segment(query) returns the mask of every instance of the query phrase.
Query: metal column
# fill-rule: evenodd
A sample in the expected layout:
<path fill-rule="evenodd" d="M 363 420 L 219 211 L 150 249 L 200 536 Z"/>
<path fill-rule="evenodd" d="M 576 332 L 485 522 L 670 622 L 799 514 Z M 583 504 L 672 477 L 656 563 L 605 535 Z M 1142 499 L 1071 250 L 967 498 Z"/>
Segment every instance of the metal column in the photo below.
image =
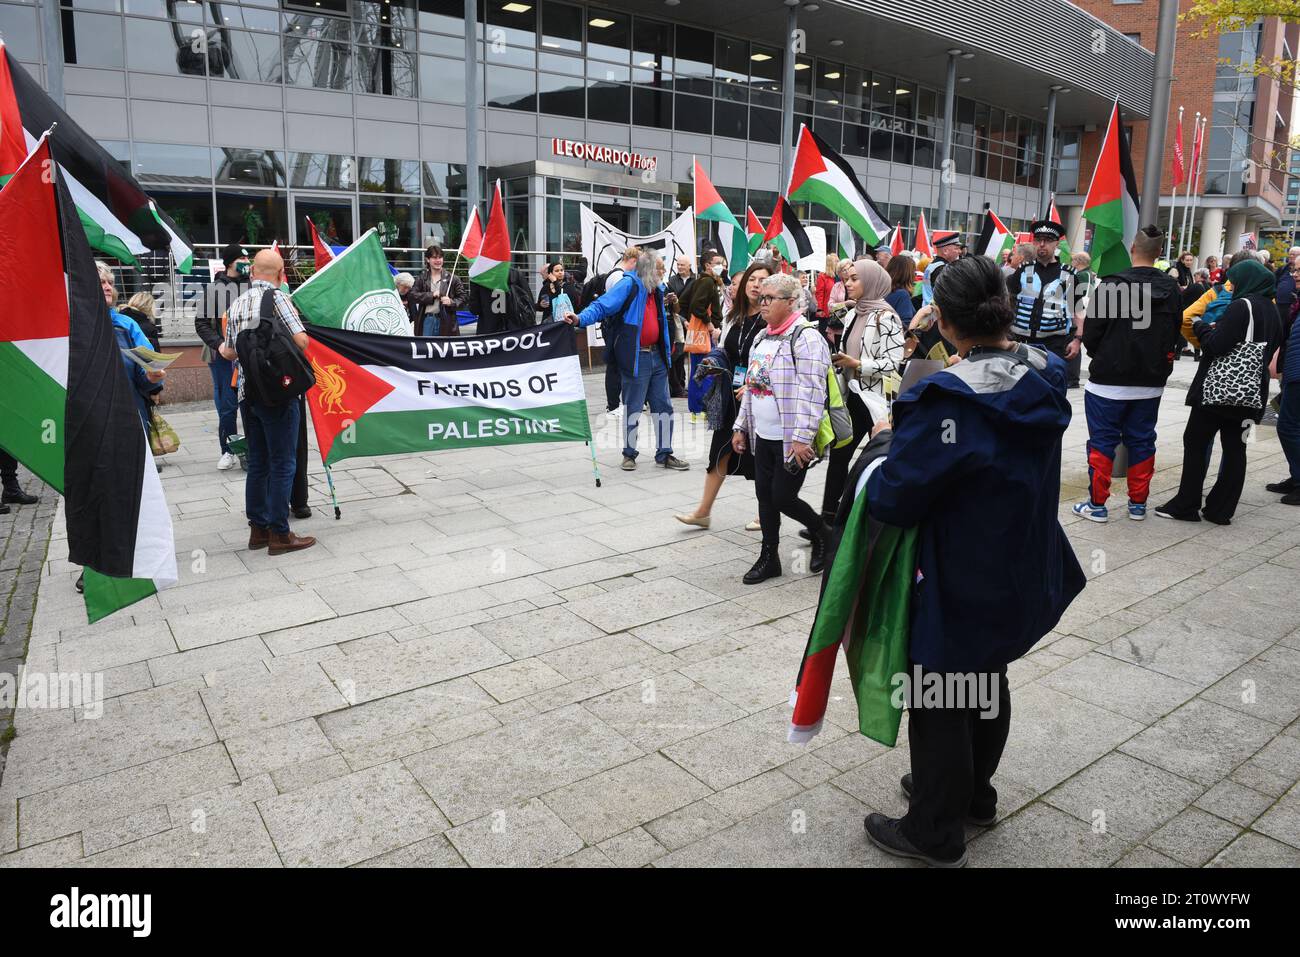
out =
<path fill-rule="evenodd" d="M 465 122 L 466 144 L 466 218 L 472 210 L 478 208 L 480 202 L 478 172 L 478 127 L 477 46 L 478 27 L 477 18 L 477 0 L 464 0 L 464 16 L 466 32 L 465 45 Z"/>
<path fill-rule="evenodd" d="M 797 0 L 786 0 L 787 8 L 787 22 L 783 69 L 782 100 L 782 126 L 780 164 L 780 179 L 776 191 L 783 195 L 789 181 L 792 164 L 794 105 L 795 64 L 797 41 Z"/>
<path fill-rule="evenodd" d="M 955 93 L 957 77 L 957 60 L 961 50 L 948 50 L 948 65 L 945 95 L 941 161 L 941 174 L 938 201 L 934 227 L 945 230 L 949 228 L 947 223 L 949 199 L 949 178 L 955 176 L 955 164 L 952 157 L 953 131 L 955 108 Z"/>
<path fill-rule="evenodd" d="M 1059 87 L 1054 85 L 1050 88 L 1047 108 L 1046 129 L 1044 147 L 1044 161 L 1042 185 L 1042 197 L 1041 208 L 1044 214 L 1048 213 L 1052 195 L 1053 185 L 1052 181 L 1053 163 L 1053 156 L 1055 144 L 1054 131 L 1058 93 Z"/>
<path fill-rule="evenodd" d="M 61 30 L 61 16 L 59 8 L 59 0 L 41 0 L 41 13 L 43 42 L 46 65 L 46 84 L 48 94 L 60 108 L 64 108 L 64 60 Z"/>
<path fill-rule="evenodd" d="M 1179 7 L 1178 0 L 1160 0 L 1156 49 L 1156 60 L 1139 215 L 1140 224 L 1158 223 L 1164 155 L 1170 103 Z"/>

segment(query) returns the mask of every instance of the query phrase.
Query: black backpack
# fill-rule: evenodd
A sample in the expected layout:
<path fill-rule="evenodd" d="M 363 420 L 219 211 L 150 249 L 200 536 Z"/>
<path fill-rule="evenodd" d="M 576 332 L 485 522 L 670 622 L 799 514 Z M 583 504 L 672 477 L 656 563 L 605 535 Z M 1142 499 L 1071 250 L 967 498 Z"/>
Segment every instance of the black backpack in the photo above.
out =
<path fill-rule="evenodd" d="M 267 289 L 262 298 L 258 320 L 248 324 L 237 334 L 235 346 L 244 379 L 245 397 L 250 401 L 269 406 L 277 406 L 298 398 L 316 383 L 310 363 L 298 347 L 274 308 L 275 289 Z"/>
<path fill-rule="evenodd" d="M 577 304 L 579 309 L 584 309 L 597 299 L 604 294 L 606 283 L 613 270 L 596 274 L 586 280 L 580 291 L 580 303 Z"/>

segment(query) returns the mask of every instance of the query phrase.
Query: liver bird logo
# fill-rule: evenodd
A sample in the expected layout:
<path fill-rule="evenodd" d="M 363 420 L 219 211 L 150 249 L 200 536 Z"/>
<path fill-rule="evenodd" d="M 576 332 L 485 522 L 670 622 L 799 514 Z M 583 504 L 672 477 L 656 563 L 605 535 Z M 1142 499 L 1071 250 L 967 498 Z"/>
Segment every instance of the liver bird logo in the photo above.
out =
<path fill-rule="evenodd" d="M 337 364 L 329 364 L 322 367 L 312 358 L 311 364 L 320 393 L 318 404 L 324 414 L 352 415 L 351 411 L 343 407 L 342 398 L 347 388 L 347 383 L 343 375 L 343 369 Z"/>

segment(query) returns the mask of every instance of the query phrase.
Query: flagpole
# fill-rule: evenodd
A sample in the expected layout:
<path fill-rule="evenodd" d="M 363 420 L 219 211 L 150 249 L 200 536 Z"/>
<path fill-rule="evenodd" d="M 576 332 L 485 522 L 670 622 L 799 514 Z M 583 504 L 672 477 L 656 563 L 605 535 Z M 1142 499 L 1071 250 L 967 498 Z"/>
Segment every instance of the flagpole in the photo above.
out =
<path fill-rule="evenodd" d="M 1180 243 L 1182 248 L 1180 252 L 1189 250 L 1189 244 L 1187 240 L 1188 217 L 1192 200 L 1193 178 L 1194 170 L 1188 169 L 1187 197 L 1184 206 L 1184 212 L 1180 234 Z M 1201 115 L 1200 111 L 1196 111 L 1193 130 L 1193 151 L 1195 154 Z"/>
<path fill-rule="evenodd" d="M 1173 229 L 1177 205 L 1177 193 L 1178 183 L 1173 186 L 1173 193 L 1170 216 L 1170 224 L 1166 234 L 1165 260 L 1170 258 Z M 1181 151 L 1182 145 L 1181 141 L 1184 107 L 1179 106 L 1178 128 L 1179 141 L 1176 145 L 1176 152 Z M 1190 178 L 1187 174 L 1186 166 L 1180 160 L 1180 167 L 1185 181 L 1190 189 Z M 1156 223 L 1158 224 L 1158 217 Z"/>
<path fill-rule="evenodd" d="M 1191 213 L 1191 228 L 1195 228 L 1195 213 L 1199 198 L 1199 188 L 1200 174 L 1203 162 L 1205 148 L 1204 139 L 1205 128 L 1208 124 L 1209 115 L 1201 119 L 1200 146 L 1196 156 L 1197 162 L 1194 174 Z"/>
<path fill-rule="evenodd" d="M 341 511 L 338 502 L 332 477 L 331 469 L 329 465 L 323 463 L 332 502 L 336 521 L 341 519 Z"/>

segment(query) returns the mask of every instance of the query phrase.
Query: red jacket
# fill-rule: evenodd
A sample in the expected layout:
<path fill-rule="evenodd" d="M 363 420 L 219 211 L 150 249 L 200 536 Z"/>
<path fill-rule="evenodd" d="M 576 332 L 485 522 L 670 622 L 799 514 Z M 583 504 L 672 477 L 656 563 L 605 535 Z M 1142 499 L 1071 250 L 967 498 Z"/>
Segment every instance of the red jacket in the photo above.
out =
<path fill-rule="evenodd" d="M 835 277 L 831 273 L 823 272 L 818 274 L 815 286 L 814 295 L 819 315 L 826 315 L 828 311 L 828 299 L 836 281 Z"/>

